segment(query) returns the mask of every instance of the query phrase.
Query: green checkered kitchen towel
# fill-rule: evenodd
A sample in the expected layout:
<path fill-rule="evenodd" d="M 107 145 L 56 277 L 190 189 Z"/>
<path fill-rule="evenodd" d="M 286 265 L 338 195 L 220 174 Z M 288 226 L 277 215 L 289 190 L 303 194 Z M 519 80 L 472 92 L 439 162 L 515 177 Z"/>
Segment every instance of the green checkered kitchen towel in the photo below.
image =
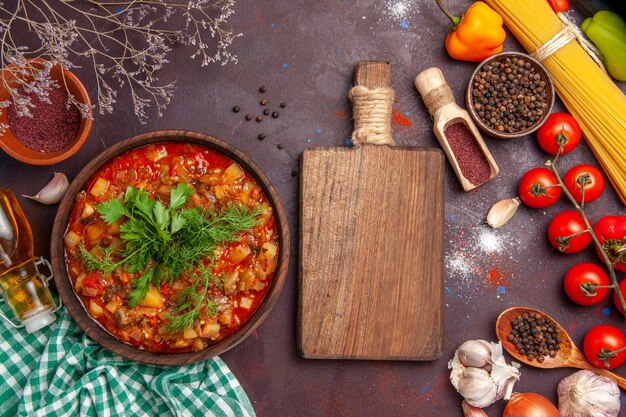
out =
<path fill-rule="evenodd" d="M 144 365 L 123 358 L 93 342 L 73 321 L 64 307 L 55 323 L 33 334 L 27 334 L 24 329 L 15 329 L 0 319 L 0 416 L 156 416 L 160 417 L 179 416 L 237 416 L 254 417 L 253 408 L 242 387 L 224 362 L 218 357 L 194 364 L 180 367 L 167 367 Z"/>

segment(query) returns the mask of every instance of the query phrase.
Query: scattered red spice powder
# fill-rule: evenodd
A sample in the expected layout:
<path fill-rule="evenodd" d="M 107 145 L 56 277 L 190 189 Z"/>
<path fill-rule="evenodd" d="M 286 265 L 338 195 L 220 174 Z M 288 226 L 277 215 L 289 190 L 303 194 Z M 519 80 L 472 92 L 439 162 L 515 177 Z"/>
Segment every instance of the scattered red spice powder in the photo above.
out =
<path fill-rule="evenodd" d="M 478 144 L 469 128 L 462 122 L 457 122 L 445 128 L 443 132 L 458 163 L 462 173 L 473 185 L 479 185 L 485 182 L 490 178 L 491 172 L 490 167 Z"/>
<path fill-rule="evenodd" d="M 392 122 L 399 125 L 409 127 L 407 126 L 412 126 L 412 121 L 399 112 L 393 109 L 392 114 Z"/>
<path fill-rule="evenodd" d="M 487 278 L 486 282 L 494 286 L 504 285 L 505 283 L 505 277 L 504 273 L 497 268 L 496 269 L 495 267 L 490 269 L 486 275 L 486 279 Z"/>
<path fill-rule="evenodd" d="M 79 110 L 73 105 L 67 107 L 68 95 L 66 90 L 59 87 L 48 89 L 48 95 L 49 103 L 41 101 L 35 92 L 26 93 L 21 86 L 19 93 L 23 96 L 29 97 L 34 107 L 30 107 L 31 117 L 18 115 L 17 109 L 13 102 L 8 106 L 7 117 L 9 128 L 17 140 L 27 147 L 35 151 L 47 153 L 56 152 L 64 149 L 74 140 L 79 129 L 81 116 Z"/>
<path fill-rule="evenodd" d="M 338 117 L 344 117 L 345 115 L 345 111 L 341 110 L 339 110 L 335 112 L 335 116 Z"/>

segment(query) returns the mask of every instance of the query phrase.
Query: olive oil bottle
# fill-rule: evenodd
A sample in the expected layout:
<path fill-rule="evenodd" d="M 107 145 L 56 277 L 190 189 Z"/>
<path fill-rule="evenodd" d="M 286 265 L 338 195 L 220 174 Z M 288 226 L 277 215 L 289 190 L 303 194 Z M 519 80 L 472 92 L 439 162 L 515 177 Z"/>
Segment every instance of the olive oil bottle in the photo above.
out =
<path fill-rule="evenodd" d="M 43 264 L 51 271 L 50 265 L 44 258 L 34 258 L 34 243 L 30 226 L 14 194 L 9 189 L 0 189 L 0 294 L 11 308 L 15 317 L 21 323 L 17 325 L 0 311 L 0 315 L 15 327 L 24 327 L 28 333 L 32 333 L 54 322 L 57 317 L 53 314 L 58 309 L 48 286 L 48 281 L 52 276 L 46 277 L 39 273 L 37 266 Z"/>

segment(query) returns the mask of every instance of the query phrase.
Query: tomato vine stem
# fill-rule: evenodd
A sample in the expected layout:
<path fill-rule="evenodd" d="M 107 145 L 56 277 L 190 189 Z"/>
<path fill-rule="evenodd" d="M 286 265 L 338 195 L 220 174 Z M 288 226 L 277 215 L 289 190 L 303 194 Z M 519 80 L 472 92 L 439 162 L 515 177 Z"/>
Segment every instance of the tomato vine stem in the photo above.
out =
<path fill-rule="evenodd" d="M 602 258 L 608 269 L 611 282 L 610 288 L 617 292 L 616 293 L 621 306 L 624 311 L 624 318 L 626 321 L 626 302 L 623 295 L 620 290 L 615 271 L 614 266 L 603 247 L 593 229 L 584 209 L 584 186 L 581 191 L 582 195 L 582 202 L 579 204 L 574 198 L 565 185 L 556 168 L 556 163 L 558 156 L 558 152 L 554 160 L 549 160 L 545 163 L 554 174 L 562 188 L 563 192 L 582 217 L 586 227 L 586 232 L 589 233 L 596 247 L 601 254 Z"/>

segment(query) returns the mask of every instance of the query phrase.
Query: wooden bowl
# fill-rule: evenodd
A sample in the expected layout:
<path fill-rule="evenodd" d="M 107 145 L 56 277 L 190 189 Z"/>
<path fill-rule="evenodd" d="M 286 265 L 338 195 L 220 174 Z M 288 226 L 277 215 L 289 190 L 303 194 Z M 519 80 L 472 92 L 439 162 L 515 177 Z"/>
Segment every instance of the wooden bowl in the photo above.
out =
<path fill-rule="evenodd" d="M 81 118 L 79 129 L 75 138 L 66 148 L 56 152 L 39 152 L 27 147 L 17 140 L 9 128 L 0 134 L 0 146 L 7 154 L 20 161 L 33 165 L 51 165 L 56 164 L 72 156 L 83 146 L 89 135 L 92 124 L 92 119 Z M 66 84 L 69 92 L 80 102 L 91 107 L 91 102 L 85 87 L 75 75 L 67 69 L 62 70 L 58 64 L 51 68 L 50 73 L 51 79 L 56 80 L 61 89 Z M 15 74 L 10 70 L 15 67 L 11 65 L 1 70 L 0 75 L 11 86 L 17 86 Z M 0 101 L 11 100 L 10 94 L 4 82 L 0 82 Z M 38 69 L 42 69 L 45 61 L 39 60 L 30 60 L 30 65 Z M 0 112 L 0 123 L 8 125 L 6 108 Z"/>
<path fill-rule="evenodd" d="M 267 178 L 251 160 L 232 146 L 214 137 L 189 131 L 170 130 L 152 132 L 133 137 L 110 147 L 85 166 L 72 182 L 66 194 L 60 203 L 52 231 L 51 246 L 51 257 L 56 287 L 65 305 L 74 319 L 91 338 L 106 348 L 126 358 L 145 363 L 161 365 L 179 365 L 197 362 L 222 353 L 238 344 L 253 332 L 267 316 L 277 300 L 285 280 L 289 261 L 290 244 L 288 227 L 283 208 L 275 191 Z M 279 258 L 275 277 L 262 302 L 244 325 L 236 332 L 215 344 L 200 352 L 175 354 L 167 353 L 154 353 L 138 349 L 117 339 L 109 333 L 97 322 L 89 316 L 75 292 L 67 272 L 64 254 L 63 236 L 66 230 L 69 217 L 76 195 L 83 187 L 86 181 L 102 166 L 114 157 L 137 147 L 160 142 L 183 142 L 201 145 L 226 155 L 238 163 L 251 174 L 262 188 L 274 209 L 277 229 L 279 236 Z"/>
<path fill-rule="evenodd" d="M 515 52 L 503 52 L 492 56 L 481 62 L 474 71 L 469 82 L 466 93 L 466 107 L 472 118 L 478 127 L 485 133 L 493 137 L 501 139 L 512 139 L 528 135 L 534 132 L 544 123 L 551 112 L 555 99 L 555 89 L 551 78 L 546 68 L 540 62 L 526 54 Z M 480 117 L 477 113 L 473 105 L 472 85 L 474 80 L 485 65 L 496 59 L 508 58 L 523 59 L 531 63 L 537 73 L 541 75 L 541 80 L 546 82 L 546 87 L 548 99 L 548 106 L 541 118 L 528 128 L 522 131 L 511 133 L 501 132 L 488 126 Z"/>

